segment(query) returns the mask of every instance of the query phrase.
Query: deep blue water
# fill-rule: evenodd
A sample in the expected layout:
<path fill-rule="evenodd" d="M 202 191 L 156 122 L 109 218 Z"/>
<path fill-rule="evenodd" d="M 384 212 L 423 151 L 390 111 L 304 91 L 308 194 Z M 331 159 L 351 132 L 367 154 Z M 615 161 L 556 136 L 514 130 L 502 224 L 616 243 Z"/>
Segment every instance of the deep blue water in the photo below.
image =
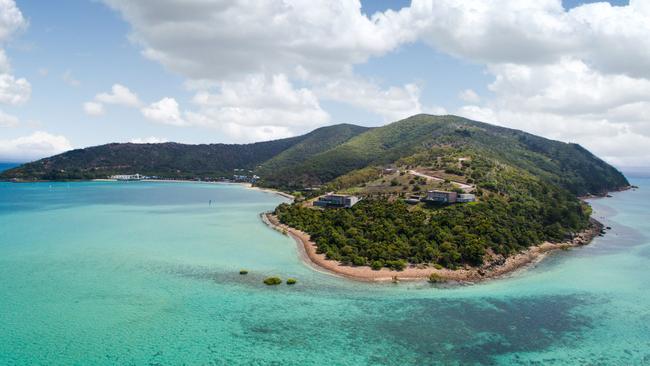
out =
<path fill-rule="evenodd" d="M 595 215 L 613 230 L 588 246 L 554 254 L 536 266 L 504 279 L 477 285 L 449 288 L 435 287 L 425 283 L 379 284 L 357 283 L 313 271 L 299 260 L 294 241 L 264 226 L 257 215 L 283 201 L 279 196 L 234 185 L 111 182 L 0 184 L 0 365 L 227 365 L 250 364 L 305 365 L 504 364 L 527 365 L 633 365 L 650 364 L 650 184 L 650 179 L 634 180 L 642 189 L 614 194 L 612 198 L 593 200 Z M 261 280 L 268 275 L 298 278 L 297 286 L 266 287 Z M 242 267 L 250 271 L 247 276 L 237 274 Z"/>

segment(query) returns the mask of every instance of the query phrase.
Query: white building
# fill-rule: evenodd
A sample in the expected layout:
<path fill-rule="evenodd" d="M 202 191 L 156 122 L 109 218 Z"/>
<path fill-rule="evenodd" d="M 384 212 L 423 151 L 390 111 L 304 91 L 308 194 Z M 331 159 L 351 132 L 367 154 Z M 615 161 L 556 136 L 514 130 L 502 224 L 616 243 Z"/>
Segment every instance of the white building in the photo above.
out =
<path fill-rule="evenodd" d="M 463 203 L 472 202 L 476 201 L 476 198 L 474 194 L 464 193 L 463 194 L 459 194 L 456 200 L 456 202 Z"/>
<path fill-rule="evenodd" d="M 147 178 L 139 174 L 135 174 L 133 175 L 114 175 L 109 178 L 121 181 L 136 181 L 141 180 Z"/>

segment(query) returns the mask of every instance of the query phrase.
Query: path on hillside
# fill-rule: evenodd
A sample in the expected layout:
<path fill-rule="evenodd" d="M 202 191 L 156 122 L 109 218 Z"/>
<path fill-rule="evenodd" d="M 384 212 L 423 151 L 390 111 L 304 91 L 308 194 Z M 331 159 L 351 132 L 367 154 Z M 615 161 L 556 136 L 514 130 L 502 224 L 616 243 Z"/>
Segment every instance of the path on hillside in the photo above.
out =
<path fill-rule="evenodd" d="M 418 172 L 414 170 L 409 170 L 408 173 L 413 175 L 432 180 L 439 181 L 444 181 L 446 180 L 438 177 L 428 175 Z M 466 191 L 470 191 L 470 190 L 474 189 L 474 186 L 454 181 L 450 181 L 454 184 L 458 186 L 462 189 Z"/>

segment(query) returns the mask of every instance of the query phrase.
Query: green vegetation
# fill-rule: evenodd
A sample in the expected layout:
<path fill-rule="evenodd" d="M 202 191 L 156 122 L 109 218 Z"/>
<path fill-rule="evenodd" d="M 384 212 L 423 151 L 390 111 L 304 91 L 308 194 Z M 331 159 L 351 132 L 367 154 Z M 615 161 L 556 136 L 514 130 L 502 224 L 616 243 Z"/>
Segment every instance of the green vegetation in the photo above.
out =
<path fill-rule="evenodd" d="M 244 169 L 243 175 L 252 175 L 251 171 L 258 169 L 261 164 L 268 162 L 271 169 L 276 169 L 281 165 L 285 168 L 295 163 L 295 159 L 302 158 L 346 141 L 357 134 L 364 132 L 368 128 L 349 125 L 337 125 L 318 129 L 308 134 L 286 139 L 242 145 L 225 144 L 190 145 L 174 143 L 148 144 L 116 143 L 69 151 L 55 156 L 28 163 L 1 173 L 0 179 L 50 180 L 95 179 L 117 174 L 136 174 L 184 179 L 233 177 L 234 169 Z"/>
<path fill-rule="evenodd" d="M 415 264 L 426 263 L 453 269 L 465 265 L 477 266 L 483 263 L 486 253 L 491 252 L 507 256 L 527 247 L 546 241 L 562 241 L 588 226 L 590 209 L 566 189 L 543 180 L 521 169 L 479 156 L 468 151 L 462 151 L 463 155 L 471 157 L 471 163 L 464 167 L 463 174 L 472 175 L 478 184 L 477 194 L 480 201 L 473 204 L 418 206 L 409 206 L 399 200 L 388 200 L 380 196 L 374 197 L 370 196 L 350 209 L 340 210 L 316 210 L 300 205 L 280 205 L 275 212 L 281 222 L 309 233 L 318 246 L 318 252 L 344 264 L 357 265 L 369 265 L 374 269 L 385 267 L 400 271 L 409 263 Z"/>
<path fill-rule="evenodd" d="M 239 271 L 239 274 L 242 275 L 246 275 L 248 274 L 248 270 L 243 269 Z"/>
<path fill-rule="evenodd" d="M 275 277 L 269 277 L 263 280 L 264 284 L 271 286 L 276 285 L 278 285 L 282 283 L 282 281 L 279 277 Z"/>
<path fill-rule="evenodd" d="M 431 283 L 440 283 L 445 282 L 444 278 L 439 275 L 435 273 L 431 273 L 428 281 Z"/>
<path fill-rule="evenodd" d="M 383 166 L 400 162 L 408 166 L 419 166 L 425 164 L 437 164 L 436 168 L 449 175 L 451 180 L 455 180 L 469 162 L 459 162 L 458 158 L 464 157 L 457 151 L 472 151 L 480 156 L 520 169 L 550 183 L 558 185 L 577 195 L 596 194 L 629 185 L 624 176 L 617 170 L 578 145 L 559 142 L 532 135 L 521 131 L 509 129 L 454 116 L 418 115 L 381 127 L 368 130 L 329 150 L 306 157 L 301 163 L 293 165 L 289 171 L 278 172 L 262 178 L 273 182 L 275 187 L 329 185 L 322 190 L 348 188 L 340 181 L 345 175 L 371 167 Z M 447 155 L 442 156 L 439 162 L 430 159 L 430 154 L 445 150 Z M 476 178 L 468 176 L 462 176 L 467 180 Z"/>
<path fill-rule="evenodd" d="M 289 285 L 293 285 L 297 283 L 297 280 L 293 278 L 289 278 L 288 280 L 287 278 L 286 284 Z"/>

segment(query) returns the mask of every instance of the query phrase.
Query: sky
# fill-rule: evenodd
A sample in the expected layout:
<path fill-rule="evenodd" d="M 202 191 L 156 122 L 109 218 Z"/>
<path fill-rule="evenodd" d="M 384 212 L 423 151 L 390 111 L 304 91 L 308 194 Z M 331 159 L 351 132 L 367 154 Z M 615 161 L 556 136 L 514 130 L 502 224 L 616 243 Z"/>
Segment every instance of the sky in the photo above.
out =
<path fill-rule="evenodd" d="M 151 143 L 169 141 L 189 143 L 244 143 L 298 135 L 319 127 L 340 123 L 379 126 L 419 113 L 456 115 L 518 129 L 561 141 L 579 143 L 622 170 L 650 167 L 650 0 L 597 2 L 573 0 L 299 0 L 267 1 L 203 0 L 75 0 L 53 1 L 29 0 L 0 0 L 0 161 L 23 162 L 78 148 L 113 142 Z"/>

